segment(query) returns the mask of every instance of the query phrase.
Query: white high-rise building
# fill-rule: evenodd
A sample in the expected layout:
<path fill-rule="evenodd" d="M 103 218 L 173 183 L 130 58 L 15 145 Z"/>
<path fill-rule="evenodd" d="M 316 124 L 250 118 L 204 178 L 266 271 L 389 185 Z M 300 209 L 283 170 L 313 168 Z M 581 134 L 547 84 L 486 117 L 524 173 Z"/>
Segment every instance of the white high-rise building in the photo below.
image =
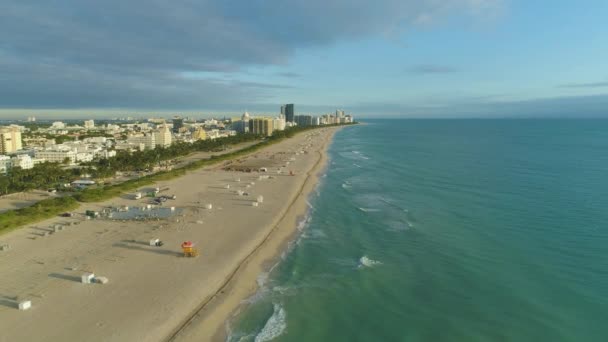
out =
<path fill-rule="evenodd" d="M 84 128 L 89 129 L 91 129 L 95 127 L 94 120 L 85 120 L 84 123 Z"/>
<path fill-rule="evenodd" d="M 165 124 L 161 126 L 161 128 L 153 133 L 155 140 L 155 142 L 156 146 L 167 147 L 171 145 L 172 141 L 172 137 L 171 132 L 166 124 Z"/>
<path fill-rule="evenodd" d="M 279 118 L 275 118 L 273 121 L 273 129 L 276 130 L 280 131 L 285 130 L 286 125 L 286 121 L 284 116 L 282 114 Z"/>

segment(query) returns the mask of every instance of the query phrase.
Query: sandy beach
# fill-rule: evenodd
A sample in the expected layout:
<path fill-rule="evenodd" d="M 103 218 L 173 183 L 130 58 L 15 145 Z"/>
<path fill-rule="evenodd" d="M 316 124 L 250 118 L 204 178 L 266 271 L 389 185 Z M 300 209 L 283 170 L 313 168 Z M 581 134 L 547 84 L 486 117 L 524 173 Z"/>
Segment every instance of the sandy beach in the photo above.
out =
<path fill-rule="evenodd" d="M 155 184 L 167 195 L 175 195 L 176 199 L 166 201 L 162 207 L 176 207 L 171 217 L 146 220 L 118 220 L 119 212 L 113 218 L 85 219 L 84 210 L 101 211 L 105 208 L 146 207 L 150 198 L 135 199 L 127 195 L 104 202 L 82 205 L 75 217 L 52 219 L 0 236 L 0 244 L 8 244 L 11 248 L 0 252 L 0 341 L 166 341 L 200 341 L 223 340 L 225 321 L 236 311 L 243 300 L 256 291 L 256 279 L 280 254 L 296 231 L 297 220 L 307 211 L 306 199 L 315 186 L 326 161 L 325 152 L 337 128 L 324 128 L 306 132 L 232 162 L 194 171 L 180 178 Z M 184 258 L 180 245 L 187 240 L 195 242 L 201 255 L 194 258 Z M 107 278 L 109 283 L 82 284 L 80 277 L 87 272 Z M 17 309 L 18 303 L 24 300 L 32 301 L 31 309 L 23 311 Z M 150 239 L 160 239 L 164 244 L 160 246 L 149 246 Z M 257 170 L 253 172 L 226 171 L 247 168 Z M 262 167 L 268 168 L 266 172 L 256 171 Z"/>

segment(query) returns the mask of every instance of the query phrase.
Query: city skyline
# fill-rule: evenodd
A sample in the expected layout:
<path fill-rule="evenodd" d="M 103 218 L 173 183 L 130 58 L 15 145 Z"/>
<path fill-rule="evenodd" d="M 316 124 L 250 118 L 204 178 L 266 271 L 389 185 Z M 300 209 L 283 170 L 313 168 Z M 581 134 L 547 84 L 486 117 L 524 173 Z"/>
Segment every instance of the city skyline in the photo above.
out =
<path fill-rule="evenodd" d="M 310 2 L 273 2 L 238 4 L 213 1 L 196 4 L 146 4 L 135 0 L 117 7 L 108 2 L 93 5 L 63 1 L 56 4 L 39 3 L 34 6 L 17 3 L 7 4 L 0 16 L 0 30 L 4 44 L 0 49 L 1 94 L 0 118 L 15 118 L 34 115 L 40 118 L 101 117 L 119 114 L 138 114 L 243 113 L 276 113 L 281 103 L 296 103 L 301 112 L 320 114 L 344 107 L 361 117 L 484 117 L 608 116 L 608 68 L 604 62 L 608 56 L 608 50 L 602 42 L 608 32 L 602 15 L 608 8 L 606 2 L 592 1 L 582 6 L 568 1 L 555 1 L 549 6 L 514 0 L 390 1 L 376 3 L 354 1 Z M 285 13 L 292 13 L 292 19 L 280 31 L 274 26 Z"/>

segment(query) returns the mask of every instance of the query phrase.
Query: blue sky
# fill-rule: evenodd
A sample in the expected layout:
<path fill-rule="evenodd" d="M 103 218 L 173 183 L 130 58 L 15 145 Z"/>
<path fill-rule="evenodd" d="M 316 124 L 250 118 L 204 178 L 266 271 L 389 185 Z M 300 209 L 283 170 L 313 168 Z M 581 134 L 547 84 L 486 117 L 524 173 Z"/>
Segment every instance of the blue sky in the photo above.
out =
<path fill-rule="evenodd" d="M 606 18 L 608 2 L 604 1 L 408 0 L 369 1 L 355 0 L 261 1 L 188 1 L 162 2 L 110 0 L 93 5 L 78 1 L 30 2 L 0 0 L 4 9 L 0 15 L 0 106 L 0 116 L 13 117 L 32 113 L 40 117 L 105 115 L 109 113 L 237 113 L 243 111 L 275 113 L 281 103 L 295 103 L 298 112 L 323 113 L 339 107 L 362 117 L 471 117 L 608 116 L 608 26 Z"/>

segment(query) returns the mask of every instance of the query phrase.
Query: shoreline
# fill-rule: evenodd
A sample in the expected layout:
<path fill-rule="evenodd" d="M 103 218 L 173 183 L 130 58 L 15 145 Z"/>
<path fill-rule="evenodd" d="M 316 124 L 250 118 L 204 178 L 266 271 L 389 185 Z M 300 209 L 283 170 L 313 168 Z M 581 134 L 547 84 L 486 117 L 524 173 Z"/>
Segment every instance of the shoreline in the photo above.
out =
<path fill-rule="evenodd" d="M 289 245 L 299 233 L 298 226 L 301 221 L 309 211 L 308 200 L 319 183 L 323 171 L 327 169 L 329 157 L 328 150 L 333 141 L 337 128 L 331 134 L 316 153 L 320 154 L 317 161 L 307 173 L 307 177 L 289 205 L 265 237 L 246 258 L 241 261 L 230 275 L 216 292 L 199 306 L 165 341 L 174 342 L 195 340 L 200 341 L 225 341 L 227 337 L 226 326 L 230 320 L 241 312 L 246 306 L 245 300 L 255 294 L 259 289 L 258 279 L 259 275 L 269 271 L 280 262 L 281 255 L 286 251 Z"/>

